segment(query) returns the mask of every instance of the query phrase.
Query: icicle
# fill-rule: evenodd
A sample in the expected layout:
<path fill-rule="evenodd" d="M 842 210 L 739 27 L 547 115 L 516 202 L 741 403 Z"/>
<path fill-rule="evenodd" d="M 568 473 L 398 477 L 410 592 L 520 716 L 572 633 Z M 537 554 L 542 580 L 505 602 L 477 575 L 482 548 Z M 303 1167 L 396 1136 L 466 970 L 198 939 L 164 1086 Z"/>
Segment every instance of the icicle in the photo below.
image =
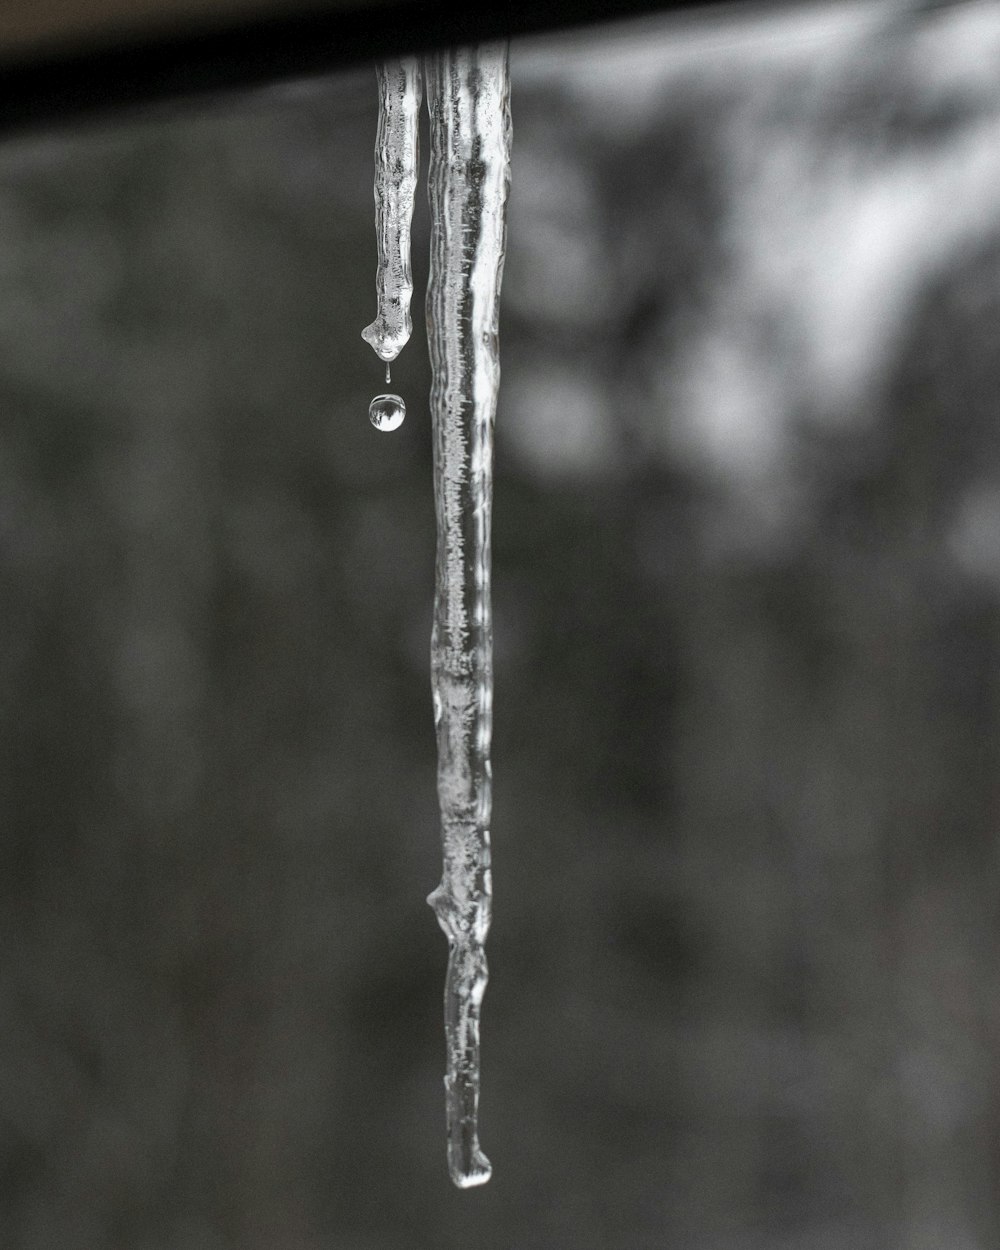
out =
<path fill-rule="evenodd" d="M 427 302 L 427 328 L 432 371 L 431 410 L 433 425 L 435 499 L 438 534 L 435 601 L 431 655 L 444 864 L 442 882 L 428 899 L 450 944 L 444 1003 L 447 1055 L 446 1096 L 449 1171 L 455 1184 L 463 1188 L 487 1182 L 492 1168 L 479 1146 L 480 1010 L 488 976 L 484 945 L 491 919 L 492 891 L 490 850 L 492 697 L 491 534 L 493 433 L 499 379 L 498 316 L 505 243 L 505 217 L 510 178 L 511 135 L 507 47 L 501 44 L 435 54 L 425 62 L 431 141 L 429 196 L 431 208 L 431 258 Z"/>
<path fill-rule="evenodd" d="M 421 96 L 420 63 L 414 58 L 386 61 L 377 67 L 379 98 L 379 119 L 376 144 L 375 200 L 378 261 L 376 283 L 379 310 L 375 319 L 361 334 L 382 360 L 388 362 L 396 358 L 411 335 L 410 303 L 413 289 L 411 262 L 410 232 L 418 169 L 418 131 Z"/>
<path fill-rule="evenodd" d="M 490 859 L 492 684 L 492 633 L 490 591 L 493 428 L 499 379 L 498 320 L 510 171 L 510 116 L 506 44 L 439 54 L 426 60 L 431 136 L 430 182 L 431 260 L 427 304 L 438 546 L 431 662 L 435 715 L 444 866 L 441 885 L 428 898 L 450 943 L 444 1002 L 447 1055 L 446 1096 L 449 1172 L 462 1189 L 488 1181 L 492 1169 L 478 1142 L 480 1009 L 488 975 L 484 947 L 491 919 L 492 891 Z M 422 81 L 416 60 L 387 62 L 378 69 L 380 103 L 375 190 L 378 249 L 378 317 L 362 334 L 386 364 L 386 384 L 390 384 L 390 365 L 410 336 L 410 232 L 418 159 L 417 126 Z M 384 394 L 373 398 L 368 415 L 379 430 L 397 429 L 406 412 L 398 395 Z"/>

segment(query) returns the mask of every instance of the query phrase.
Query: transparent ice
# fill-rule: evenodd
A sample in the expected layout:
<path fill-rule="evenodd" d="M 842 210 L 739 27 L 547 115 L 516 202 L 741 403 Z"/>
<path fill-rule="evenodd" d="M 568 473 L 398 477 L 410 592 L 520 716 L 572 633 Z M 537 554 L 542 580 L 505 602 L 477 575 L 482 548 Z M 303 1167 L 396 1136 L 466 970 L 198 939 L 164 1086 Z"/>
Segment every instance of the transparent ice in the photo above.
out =
<path fill-rule="evenodd" d="M 378 307 L 376 318 L 361 334 L 382 360 L 388 362 L 396 358 L 412 332 L 410 305 L 413 290 L 410 236 L 419 160 L 418 132 L 421 97 L 420 65 L 415 57 L 387 61 L 378 65 L 379 115 L 375 154 L 375 197 L 378 252 L 376 284 Z"/>
<path fill-rule="evenodd" d="M 431 257 L 426 309 L 432 377 L 431 397 L 437 542 L 436 581 L 431 653 L 431 673 L 438 748 L 438 792 L 442 823 L 443 877 L 429 901 L 450 944 L 445 993 L 445 1024 L 447 1051 L 446 1100 L 449 1174 L 463 1188 L 487 1182 L 492 1168 L 479 1146 L 480 1010 L 488 976 L 484 944 L 491 922 L 492 892 L 490 840 L 492 699 L 491 535 L 493 435 L 499 380 L 498 324 L 510 173 L 511 129 L 507 46 L 496 44 L 439 53 L 425 60 L 430 131 Z"/>
<path fill-rule="evenodd" d="M 497 44 L 437 53 L 424 61 L 430 129 L 429 197 L 431 214 L 430 272 L 426 306 L 430 362 L 437 548 L 431 663 L 443 853 L 443 879 L 428 899 L 450 944 L 445 990 L 446 1106 L 449 1173 L 459 1188 L 486 1183 L 492 1167 L 479 1145 L 480 1011 L 488 975 L 484 945 L 490 925 L 492 905 L 491 850 L 492 619 L 490 586 L 493 435 L 499 379 L 498 322 L 510 173 L 511 128 L 507 45 Z M 380 112 L 376 158 L 379 315 L 362 334 L 384 361 L 393 360 L 410 335 L 410 227 L 417 170 L 417 116 L 422 82 L 415 60 L 388 62 L 379 69 Z M 379 430 L 400 425 L 406 407 L 397 395 L 379 395 L 372 402 L 369 416 Z"/>

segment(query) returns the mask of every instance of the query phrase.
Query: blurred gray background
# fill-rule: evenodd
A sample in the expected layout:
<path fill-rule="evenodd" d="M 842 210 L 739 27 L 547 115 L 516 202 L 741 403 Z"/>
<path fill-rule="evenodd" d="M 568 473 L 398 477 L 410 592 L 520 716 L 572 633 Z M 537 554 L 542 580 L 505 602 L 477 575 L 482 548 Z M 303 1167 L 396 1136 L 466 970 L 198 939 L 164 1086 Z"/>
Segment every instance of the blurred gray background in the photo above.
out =
<path fill-rule="evenodd" d="M 422 193 L 416 222 L 417 330 L 392 372 L 411 414 L 397 435 L 372 431 L 365 410 L 384 379 L 359 331 L 375 314 L 372 170 L 376 99 L 371 71 L 4 142 L 0 171 L 0 1243 L 19 1250 L 989 1250 L 1000 1242 L 998 919 L 1000 752 L 1000 13 L 992 2 L 918 6 L 882 1 L 695 16 L 516 45 L 512 54 L 515 138 L 495 504 L 495 914 L 484 1016 L 482 1131 L 496 1176 L 483 1191 L 456 1193 L 444 1168 L 442 994 L 446 946 L 424 898 L 440 876 L 428 667 L 434 537 L 422 306 L 428 221 Z"/>

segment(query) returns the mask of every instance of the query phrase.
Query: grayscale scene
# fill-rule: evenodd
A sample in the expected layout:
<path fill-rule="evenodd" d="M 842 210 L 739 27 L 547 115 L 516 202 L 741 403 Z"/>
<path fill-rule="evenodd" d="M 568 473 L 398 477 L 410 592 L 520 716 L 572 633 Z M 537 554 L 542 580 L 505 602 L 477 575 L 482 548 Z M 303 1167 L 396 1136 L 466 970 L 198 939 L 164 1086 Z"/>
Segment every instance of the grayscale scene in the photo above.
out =
<path fill-rule="evenodd" d="M 1000 1231 L 1000 10 L 991 0 L 836 2 L 719 8 L 515 42 L 510 51 L 514 151 L 502 303 L 493 526 L 493 913 L 482 1024 L 480 1131 L 493 1179 L 465 1194 L 449 1181 L 445 1144 L 444 938 L 425 898 L 442 877 L 430 668 L 435 542 L 425 305 L 430 237 L 424 171 L 413 223 L 413 336 L 386 374 L 361 332 L 376 314 L 373 161 L 378 105 L 375 68 L 6 138 L 0 149 L 0 1244 L 13 1250 L 996 1250 Z M 406 421 L 392 433 L 371 428 L 369 401 L 389 389 L 406 400 Z"/>

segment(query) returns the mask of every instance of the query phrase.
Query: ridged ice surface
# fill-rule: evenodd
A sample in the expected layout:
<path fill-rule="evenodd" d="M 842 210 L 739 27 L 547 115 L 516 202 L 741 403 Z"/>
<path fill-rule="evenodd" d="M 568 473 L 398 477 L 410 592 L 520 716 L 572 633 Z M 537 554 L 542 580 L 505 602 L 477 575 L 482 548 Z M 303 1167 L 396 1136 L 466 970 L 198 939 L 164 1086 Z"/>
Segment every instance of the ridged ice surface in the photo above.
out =
<path fill-rule="evenodd" d="M 438 756 L 438 786 L 443 842 L 443 881 L 428 899 L 450 943 L 444 1002 L 447 1054 L 446 1101 L 449 1170 L 454 1183 L 463 1188 L 488 1181 L 492 1167 L 479 1147 L 480 1011 L 488 974 L 484 945 L 491 921 L 492 895 L 490 839 L 492 698 L 491 529 L 493 436 L 499 379 L 498 322 L 510 170 L 511 129 L 506 45 L 487 45 L 433 55 L 425 63 L 430 129 L 431 260 L 427 300 L 427 329 L 432 372 L 431 406 L 438 542 L 431 664 Z"/>
<path fill-rule="evenodd" d="M 376 319 L 362 331 L 362 336 L 384 361 L 393 361 L 408 340 L 412 330 L 410 309 L 413 287 L 411 261 L 411 225 L 419 162 L 418 132 L 421 89 L 420 65 L 416 58 L 385 61 L 377 67 L 379 98 L 379 118 L 375 154 L 375 196 L 378 255 L 376 283 L 378 307 Z"/>

